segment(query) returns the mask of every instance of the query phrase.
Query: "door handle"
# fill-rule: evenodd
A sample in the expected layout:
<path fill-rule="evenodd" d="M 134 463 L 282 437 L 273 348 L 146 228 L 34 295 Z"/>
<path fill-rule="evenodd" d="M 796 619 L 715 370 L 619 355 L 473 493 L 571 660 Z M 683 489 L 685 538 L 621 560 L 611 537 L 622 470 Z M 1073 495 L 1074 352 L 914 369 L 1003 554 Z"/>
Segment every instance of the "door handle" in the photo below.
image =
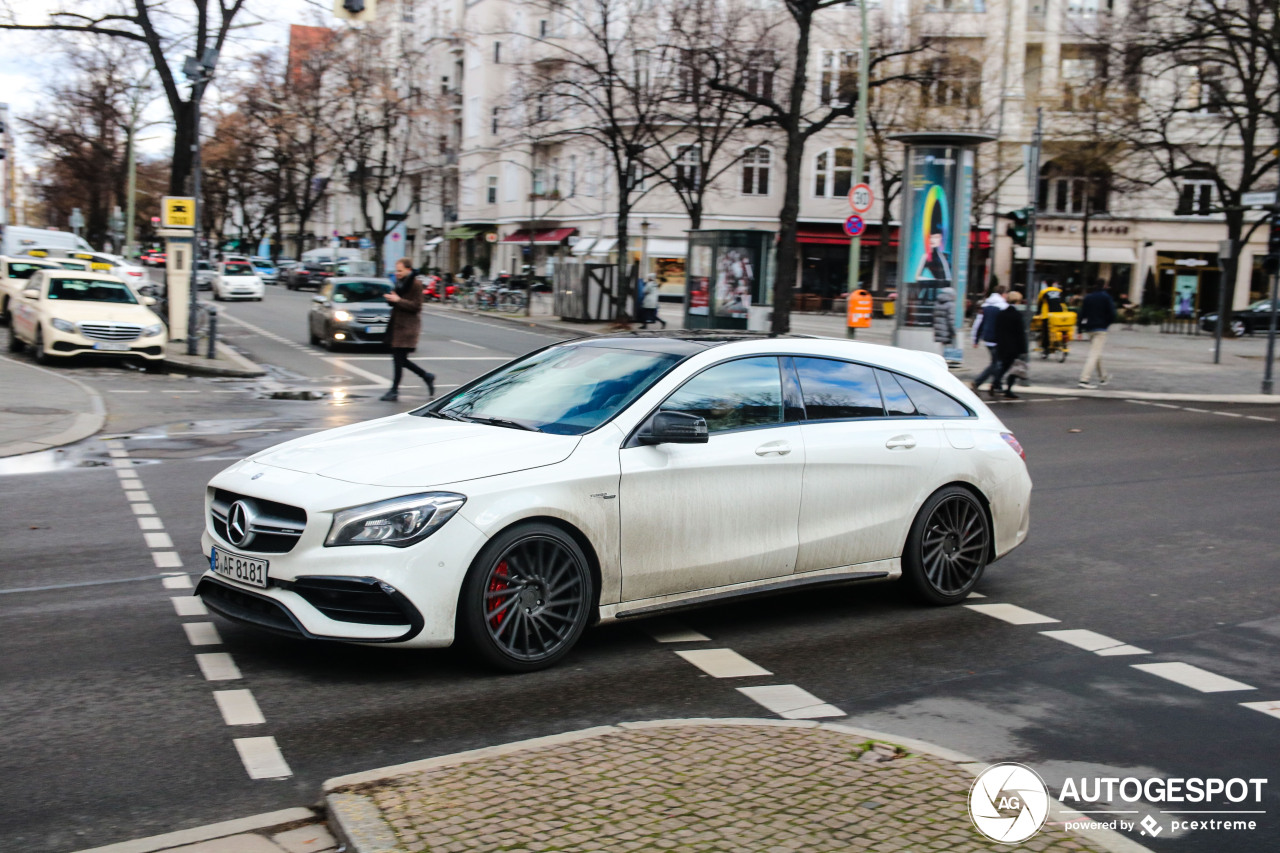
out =
<path fill-rule="evenodd" d="M 756 448 L 755 452 L 757 456 L 765 456 L 772 455 L 785 456 L 791 452 L 791 447 L 786 441 L 777 441 L 767 443 Z"/>
<path fill-rule="evenodd" d="M 913 449 L 916 445 L 916 441 L 912 435 L 900 435 L 891 438 L 886 441 L 885 446 L 889 449 Z"/>

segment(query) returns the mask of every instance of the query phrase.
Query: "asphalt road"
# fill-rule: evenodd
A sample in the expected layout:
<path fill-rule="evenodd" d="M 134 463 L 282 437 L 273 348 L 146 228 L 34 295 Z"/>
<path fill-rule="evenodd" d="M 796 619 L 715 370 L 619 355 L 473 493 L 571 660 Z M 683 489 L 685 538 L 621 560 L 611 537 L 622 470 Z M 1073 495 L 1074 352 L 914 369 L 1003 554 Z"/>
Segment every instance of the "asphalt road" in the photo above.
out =
<path fill-rule="evenodd" d="M 269 288 L 266 301 L 226 307 L 228 339 L 271 368 L 269 379 L 250 382 L 159 376 L 112 368 L 67 368 L 105 393 L 110 415 L 104 435 L 67 451 L 0 462 L 0 627 L 0 850 L 66 851 L 314 802 L 320 781 L 334 775 L 497 743 L 619 721 L 694 716 L 770 716 L 735 687 L 786 681 L 837 707 L 859 725 L 927 740 L 986 759 L 1028 762 L 1056 789 L 1066 775 L 1273 777 L 1280 744 L 1280 720 L 1238 704 L 1280 698 L 1280 587 L 1276 582 L 1275 488 L 1280 407 L 1214 408 L 1229 415 L 1115 401 L 1054 400 L 1001 405 L 999 413 L 1024 444 L 1035 485 L 1032 536 L 1024 547 L 990 568 L 974 604 L 1007 603 L 1060 622 L 1015 625 L 967 607 L 920 608 L 894 586 L 865 586 L 790 595 L 694 611 L 670 620 L 598 628 L 555 670 L 523 676 L 489 675 L 452 650 L 421 652 L 302 643 L 213 620 L 222 643 L 193 650 L 173 602 L 190 590 L 165 588 L 162 572 L 198 572 L 203 484 L 230 461 L 295 435 L 407 409 L 426 399 L 420 390 L 391 405 L 376 400 L 391 365 L 385 353 L 329 353 L 304 343 L 309 295 Z M 537 329 L 428 312 L 418 360 L 452 386 L 554 338 Z M 266 722 L 240 730 L 225 725 L 192 652 L 229 652 L 244 677 L 225 686 L 251 690 Z M 1272 780 L 1256 832 L 1141 839 L 1157 851 L 1258 851 L 1280 830 L 1280 778 Z M 184 566 L 156 567 L 122 484 L 137 478 Z M 708 646 L 733 650 L 774 673 L 771 677 L 713 679 L 673 653 Z M 292 775 L 284 780 L 251 780 L 232 741 L 246 735 L 274 737 Z M 1254 690 L 1205 693 L 1132 667 L 1175 660 L 1245 683 Z M 1151 652 L 1140 656 L 1101 656 L 1039 633 L 1082 628 Z M 651 634 L 674 626 L 700 631 L 708 642 L 658 643 Z M 290 400 L 271 395 L 298 388 L 346 391 L 343 399 Z"/>

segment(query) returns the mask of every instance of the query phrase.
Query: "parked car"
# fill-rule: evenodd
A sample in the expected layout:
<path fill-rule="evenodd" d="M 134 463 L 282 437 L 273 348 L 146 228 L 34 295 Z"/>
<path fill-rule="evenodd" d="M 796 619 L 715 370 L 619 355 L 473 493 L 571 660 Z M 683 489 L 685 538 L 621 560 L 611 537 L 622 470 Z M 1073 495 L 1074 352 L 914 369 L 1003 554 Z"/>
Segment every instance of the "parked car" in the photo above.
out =
<path fill-rule="evenodd" d="M 84 239 L 71 232 L 15 225 L 6 225 L 0 232 L 0 255 L 12 257 L 20 256 L 35 248 L 62 249 L 69 251 L 84 250 L 92 250 L 92 246 Z"/>
<path fill-rule="evenodd" d="M 1232 336 L 1239 337 L 1257 332 L 1266 332 L 1269 328 L 1271 313 L 1271 300 L 1264 299 L 1253 303 L 1243 310 L 1233 312 L 1226 329 Z M 1210 333 L 1215 333 L 1219 314 L 1215 312 L 1204 314 L 1200 317 L 1200 329 Z"/>
<path fill-rule="evenodd" d="M 374 278 L 353 278 L 335 278 L 321 286 L 319 293 L 314 297 L 308 320 L 308 336 L 311 344 L 325 346 L 331 349 L 338 345 L 382 345 L 386 342 L 390 305 L 384 298 L 393 289 L 387 280 Z"/>
<path fill-rule="evenodd" d="M 167 336 L 163 321 L 148 307 L 156 302 L 151 297 L 139 297 L 129 285 L 120 278 L 100 273 L 42 269 L 33 274 L 26 288 L 12 306 L 9 343 L 9 352 L 19 352 L 30 345 L 38 363 L 48 364 L 59 359 L 87 353 L 138 358 L 158 368 L 162 366 Z"/>
<path fill-rule="evenodd" d="M 264 294 L 264 286 L 251 263 L 247 260 L 234 259 L 219 263 L 211 282 L 211 286 L 214 299 L 218 301 L 233 299 L 247 299 L 262 301 Z"/>
<path fill-rule="evenodd" d="M 964 602 L 990 563 L 1022 544 L 1028 533 L 1031 483 L 1021 447 L 1006 426 L 933 354 L 833 339 L 685 331 L 604 336 L 555 344 L 521 357 L 415 411 L 298 438 L 233 464 L 208 484 L 203 551 L 211 561 L 196 590 L 209 609 L 229 619 L 299 637 L 420 647 L 464 643 L 486 663 L 510 671 L 538 670 L 563 659 L 589 625 L 724 600 L 728 597 L 845 582 L 902 578 L 920 599 L 933 605 Z"/>
<path fill-rule="evenodd" d="M 216 274 L 216 270 L 213 262 L 206 260 L 200 260 L 196 262 L 196 276 L 197 290 L 211 290 L 213 281 Z"/>
<path fill-rule="evenodd" d="M 62 269 L 59 265 L 50 260 L 25 257 L 14 257 L 0 256 L 0 323 L 9 323 L 9 309 L 11 301 L 20 297 L 33 274 L 42 269 Z"/>
<path fill-rule="evenodd" d="M 155 267 L 165 267 L 167 259 L 166 253 L 156 250 L 146 250 L 142 255 L 140 259 L 144 265 Z"/>
<path fill-rule="evenodd" d="M 272 263 L 270 258 L 258 257 L 256 256 L 249 259 L 260 279 L 266 284 L 274 284 L 277 278 L 278 272 L 276 268 Z"/>
<path fill-rule="evenodd" d="M 333 277 L 332 267 L 324 262 L 308 262 L 298 265 L 288 270 L 285 281 L 288 290 L 297 290 L 305 288 L 312 288 L 319 290 L 323 284 Z"/>

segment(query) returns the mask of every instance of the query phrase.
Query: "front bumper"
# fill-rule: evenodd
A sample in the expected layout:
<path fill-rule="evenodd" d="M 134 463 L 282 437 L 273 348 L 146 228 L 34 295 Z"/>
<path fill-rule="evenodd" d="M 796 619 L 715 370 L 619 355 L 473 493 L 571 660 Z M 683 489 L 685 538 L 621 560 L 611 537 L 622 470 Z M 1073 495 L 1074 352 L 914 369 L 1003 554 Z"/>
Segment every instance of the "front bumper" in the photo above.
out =
<path fill-rule="evenodd" d="M 139 357 L 150 360 L 164 360 L 165 334 L 138 338 L 132 341 L 120 342 L 128 345 L 128 349 L 101 349 L 94 346 L 111 342 L 97 341 L 76 333 L 63 332 L 47 325 L 43 330 L 46 351 L 57 356 L 71 356 L 87 354 L 124 357 Z"/>
<path fill-rule="evenodd" d="M 375 324 L 361 323 L 356 320 L 333 324 L 331 333 L 341 333 L 345 336 L 338 343 L 347 344 L 383 344 L 387 339 L 387 324 L 382 324 L 379 330 L 372 332 L 366 331 L 370 326 Z"/>

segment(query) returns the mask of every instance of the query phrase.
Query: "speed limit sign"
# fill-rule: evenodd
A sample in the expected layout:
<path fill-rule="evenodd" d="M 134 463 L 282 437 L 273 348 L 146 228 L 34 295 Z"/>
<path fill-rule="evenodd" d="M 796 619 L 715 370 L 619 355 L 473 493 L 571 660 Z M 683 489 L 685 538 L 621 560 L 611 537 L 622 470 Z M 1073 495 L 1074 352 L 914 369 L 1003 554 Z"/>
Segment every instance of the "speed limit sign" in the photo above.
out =
<path fill-rule="evenodd" d="M 874 196 L 871 188 L 868 184 L 860 183 L 851 188 L 848 198 L 850 205 L 854 212 L 859 213 L 864 213 L 870 210 L 874 200 Z"/>

